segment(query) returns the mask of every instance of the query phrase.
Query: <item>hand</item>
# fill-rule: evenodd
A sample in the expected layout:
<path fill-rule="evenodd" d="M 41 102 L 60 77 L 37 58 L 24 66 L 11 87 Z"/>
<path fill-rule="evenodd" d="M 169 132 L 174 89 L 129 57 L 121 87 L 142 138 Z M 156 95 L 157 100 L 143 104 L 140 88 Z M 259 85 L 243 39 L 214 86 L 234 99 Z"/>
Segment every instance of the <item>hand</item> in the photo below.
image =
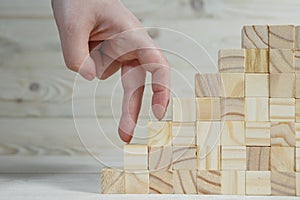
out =
<path fill-rule="evenodd" d="M 152 110 L 157 119 L 161 120 L 165 114 L 169 101 L 170 92 L 169 90 L 170 66 L 166 58 L 156 46 L 144 29 L 138 19 L 117 0 L 52 0 L 52 4 L 54 15 L 58 28 L 65 62 L 68 68 L 79 73 L 86 79 L 91 80 L 97 77 L 102 80 L 107 79 L 121 68 L 122 83 L 124 91 L 124 95 L 122 107 L 122 114 L 119 125 L 119 134 L 122 140 L 129 143 L 133 135 L 134 129 L 136 125 L 142 102 L 146 71 L 152 72 L 152 88 L 153 92 L 152 103 Z"/>

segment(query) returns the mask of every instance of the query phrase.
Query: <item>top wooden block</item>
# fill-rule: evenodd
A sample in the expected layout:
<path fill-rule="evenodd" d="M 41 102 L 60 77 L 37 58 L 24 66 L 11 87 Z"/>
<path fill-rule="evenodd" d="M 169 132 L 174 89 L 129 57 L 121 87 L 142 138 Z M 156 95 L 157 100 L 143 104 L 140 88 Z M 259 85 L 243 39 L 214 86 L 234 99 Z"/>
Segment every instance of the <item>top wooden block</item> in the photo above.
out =
<path fill-rule="evenodd" d="M 220 95 L 219 91 L 220 89 L 220 77 L 219 73 L 213 73 L 211 74 L 196 74 L 195 77 L 195 93 L 196 97 L 219 97 Z"/>
<path fill-rule="evenodd" d="M 295 30 L 295 27 L 292 25 L 273 25 L 269 26 L 269 47 L 272 49 L 294 49 Z"/>
<path fill-rule="evenodd" d="M 152 122 L 148 122 L 148 146 L 161 146 L 170 145 L 171 143 L 172 136 L 171 133 L 171 122 L 165 121 L 154 121 Z"/>
<path fill-rule="evenodd" d="M 195 98 L 173 98 L 173 122 L 195 122 L 196 120 L 196 102 Z"/>
<path fill-rule="evenodd" d="M 244 26 L 242 30 L 242 48 L 249 49 L 264 49 L 268 48 L 268 26 L 266 25 L 253 25 L 251 26 Z"/>
<path fill-rule="evenodd" d="M 244 63 L 245 65 L 244 59 L 245 61 L 244 50 L 242 49 L 220 49 L 218 55 L 218 62 L 219 72 L 226 73 L 243 73 L 245 68 Z"/>
<path fill-rule="evenodd" d="M 147 170 L 148 168 L 148 149 L 147 145 L 129 144 L 128 145 L 124 145 L 124 169 L 127 170 Z"/>

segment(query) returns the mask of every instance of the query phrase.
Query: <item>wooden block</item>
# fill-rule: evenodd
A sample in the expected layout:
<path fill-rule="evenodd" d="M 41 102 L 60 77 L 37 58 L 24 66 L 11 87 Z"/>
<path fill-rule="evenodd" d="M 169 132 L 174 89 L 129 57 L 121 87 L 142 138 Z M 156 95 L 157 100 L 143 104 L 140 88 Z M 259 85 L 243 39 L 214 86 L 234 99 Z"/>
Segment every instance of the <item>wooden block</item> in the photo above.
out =
<path fill-rule="evenodd" d="M 244 74 L 242 73 L 221 73 L 221 82 L 220 93 L 222 97 L 244 97 Z"/>
<path fill-rule="evenodd" d="M 209 121 L 213 120 L 216 121 L 221 120 L 221 111 L 220 98 L 196 98 L 197 112 L 197 120 L 199 121 L 203 121 L 207 120 Z"/>
<path fill-rule="evenodd" d="M 270 146 L 270 122 L 246 122 L 245 129 L 246 145 L 249 146 Z"/>
<path fill-rule="evenodd" d="M 300 148 L 295 148 L 295 155 L 296 153 L 295 158 L 295 163 L 296 167 L 295 171 L 300 172 Z"/>
<path fill-rule="evenodd" d="M 295 34 L 294 49 L 296 50 L 300 50 L 300 26 L 295 26 Z"/>
<path fill-rule="evenodd" d="M 161 146 L 170 145 L 172 136 L 171 133 L 171 123 L 167 121 L 151 121 L 153 122 L 148 122 L 148 146 Z"/>
<path fill-rule="evenodd" d="M 269 67 L 270 73 L 294 73 L 295 71 L 295 66 L 293 49 L 270 49 L 270 55 L 269 62 L 270 60 Z"/>
<path fill-rule="evenodd" d="M 221 152 L 221 156 L 222 170 L 246 170 L 246 147 L 244 146 L 222 146 Z"/>
<path fill-rule="evenodd" d="M 275 146 L 288 147 L 288 146 L 293 147 L 295 146 L 295 123 L 293 122 L 272 122 L 271 125 L 271 146 Z"/>
<path fill-rule="evenodd" d="M 295 74 L 295 96 L 296 98 L 300 98 L 300 74 Z"/>
<path fill-rule="evenodd" d="M 295 99 L 295 120 L 296 122 L 300 122 L 300 99 Z"/>
<path fill-rule="evenodd" d="M 245 96 L 248 97 L 269 97 L 269 74 L 245 74 Z"/>
<path fill-rule="evenodd" d="M 267 171 L 246 171 L 246 195 L 271 195 L 271 172 Z"/>
<path fill-rule="evenodd" d="M 295 121 L 295 99 L 293 98 L 270 98 L 270 121 Z"/>
<path fill-rule="evenodd" d="M 253 25 L 251 26 L 244 26 L 242 30 L 242 48 L 249 49 L 264 49 L 268 48 L 268 26 L 266 25 Z"/>
<path fill-rule="evenodd" d="M 269 71 L 269 53 L 268 49 L 246 49 L 245 52 L 245 72 L 248 73 L 268 73 Z"/>
<path fill-rule="evenodd" d="M 149 172 L 147 171 L 126 171 L 125 174 L 125 194 L 148 194 L 149 192 Z"/>
<path fill-rule="evenodd" d="M 270 147 L 247 147 L 247 171 L 269 171 L 270 169 Z"/>
<path fill-rule="evenodd" d="M 101 172 L 101 188 L 102 194 L 123 194 L 125 193 L 124 186 L 124 171 L 116 169 L 104 168 Z"/>
<path fill-rule="evenodd" d="M 244 49 L 220 49 L 218 53 L 218 60 L 219 72 L 224 73 L 243 73 L 245 68 L 244 65 L 244 59 L 245 61 L 244 53 Z"/>
<path fill-rule="evenodd" d="M 218 145 L 214 145 L 216 146 L 202 146 L 204 147 L 197 146 L 197 169 L 200 170 L 220 170 L 220 159 L 221 161 L 220 152 L 220 146 Z"/>
<path fill-rule="evenodd" d="M 149 170 L 155 170 L 170 169 L 172 166 L 172 146 L 164 146 L 158 147 L 154 146 L 156 147 L 149 147 Z"/>
<path fill-rule="evenodd" d="M 245 120 L 248 121 L 265 122 L 269 121 L 269 98 L 261 97 L 256 97 L 258 98 L 252 97 L 248 97 L 246 98 L 245 99 Z"/>
<path fill-rule="evenodd" d="M 300 196 L 300 173 L 297 172 L 296 175 L 296 196 Z"/>
<path fill-rule="evenodd" d="M 196 130 L 195 123 L 181 123 L 173 122 L 172 125 L 172 144 L 178 146 L 195 146 L 196 142 Z"/>
<path fill-rule="evenodd" d="M 245 117 L 245 112 L 244 108 L 245 104 L 245 99 L 243 98 L 221 98 L 221 120 L 226 121 L 244 121 Z"/>
<path fill-rule="evenodd" d="M 270 26 L 269 27 L 269 47 L 273 49 L 294 49 L 294 37 L 295 33 L 294 26 L 292 25 L 272 25 Z"/>
<path fill-rule="evenodd" d="M 197 188 L 196 179 L 197 173 L 196 175 L 196 170 L 175 170 L 174 173 L 173 185 L 174 189 L 174 194 L 197 194 Z"/>
<path fill-rule="evenodd" d="M 286 171 L 291 172 L 295 171 L 295 148 L 293 147 L 273 147 L 272 145 L 271 150 L 271 171 Z"/>
<path fill-rule="evenodd" d="M 218 73 L 210 73 L 208 74 L 196 74 L 195 77 L 195 91 L 196 97 L 219 97 L 220 95 L 220 74 Z"/>
<path fill-rule="evenodd" d="M 148 149 L 147 145 L 141 145 L 131 144 L 127 144 L 129 145 L 124 145 L 124 169 L 127 170 L 147 170 L 148 168 Z"/>
<path fill-rule="evenodd" d="M 197 148 L 195 147 L 191 147 L 177 146 L 173 146 L 173 152 L 172 161 L 173 169 L 176 170 L 183 169 L 192 170 L 196 170 L 197 168 L 197 154 L 196 156 Z"/>
<path fill-rule="evenodd" d="M 295 74 L 293 73 L 283 73 L 279 74 L 270 74 L 270 97 L 283 98 L 294 98 L 295 96 Z"/>
<path fill-rule="evenodd" d="M 282 172 L 274 171 L 276 172 L 271 172 L 271 192 L 272 196 L 295 196 L 296 194 L 296 173 L 294 172 Z"/>
<path fill-rule="evenodd" d="M 245 195 L 245 171 L 240 171 L 233 170 L 229 171 L 222 171 L 222 179 L 221 194 L 228 195 Z"/>
<path fill-rule="evenodd" d="M 221 145 L 224 146 L 241 146 L 245 145 L 245 136 L 244 121 L 224 121 L 222 125 L 221 134 Z"/>
<path fill-rule="evenodd" d="M 221 122 L 214 121 L 208 122 L 209 121 L 202 122 L 204 121 L 198 121 L 196 125 L 197 135 L 197 145 L 202 147 L 205 146 L 212 147 L 220 144 Z"/>
<path fill-rule="evenodd" d="M 173 122 L 194 122 L 196 119 L 196 103 L 194 98 L 173 98 Z"/>
<path fill-rule="evenodd" d="M 294 53 L 294 57 L 295 67 L 295 71 L 298 75 L 300 72 L 300 50 L 295 50 Z"/>
<path fill-rule="evenodd" d="M 198 171 L 197 174 L 197 190 L 198 194 L 221 194 L 221 179 L 222 181 L 221 171 Z"/>
<path fill-rule="evenodd" d="M 295 147 L 300 147 L 300 123 L 295 123 L 295 130 L 296 134 L 295 139 Z"/>
<path fill-rule="evenodd" d="M 173 194 L 173 171 L 169 170 L 160 170 L 158 171 L 154 171 L 150 172 L 149 185 L 149 193 L 152 194 Z"/>

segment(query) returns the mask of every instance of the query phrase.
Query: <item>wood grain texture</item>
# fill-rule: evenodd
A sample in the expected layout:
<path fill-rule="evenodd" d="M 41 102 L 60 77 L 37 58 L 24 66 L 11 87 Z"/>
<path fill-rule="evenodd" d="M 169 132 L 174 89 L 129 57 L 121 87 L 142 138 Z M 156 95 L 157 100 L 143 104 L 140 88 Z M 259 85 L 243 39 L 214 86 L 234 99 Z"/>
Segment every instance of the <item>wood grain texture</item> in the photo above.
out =
<path fill-rule="evenodd" d="M 246 122 L 245 125 L 245 129 L 246 145 L 249 146 L 270 146 L 270 122 Z"/>
<path fill-rule="evenodd" d="M 300 74 L 295 74 L 295 96 L 296 98 L 300 98 Z"/>
<path fill-rule="evenodd" d="M 183 170 L 181 169 L 188 170 L 196 170 L 197 168 L 197 148 L 195 147 L 174 146 L 173 146 L 172 164 L 174 170 Z"/>
<path fill-rule="evenodd" d="M 279 74 L 270 74 L 270 97 L 283 98 L 294 98 L 295 96 L 295 74 L 293 73 L 283 73 Z"/>
<path fill-rule="evenodd" d="M 221 156 L 222 170 L 246 170 L 246 146 L 222 146 L 221 149 Z"/>
<path fill-rule="evenodd" d="M 172 136 L 171 131 L 171 122 L 167 121 L 150 121 L 152 122 L 148 122 L 148 146 L 161 146 L 170 145 L 171 143 Z"/>
<path fill-rule="evenodd" d="M 294 47 L 295 30 L 293 25 L 270 25 L 269 28 L 269 47 L 273 49 L 293 49 Z"/>
<path fill-rule="evenodd" d="M 293 49 L 270 49 L 269 67 L 270 73 L 294 73 L 295 71 L 294 53 Z"/>
<path fill-rule="evenodd" d="M 271 172 L 267 171 L 246 171 L 246 195 L 271 195 Z"/>
<path fill-rule="evenodd" d="M 298 171 L 296 174 L 296 196 L 300 196 L 300 174 Z"/>
<path fill-rule="evenodd" d="M 204 120 L 211 121 L 217 121 L 221 120 L 221 109 L 220 98 L 196 98 L 197 112 L 197 113 L 196 117 L 197 121 L 206 121 Z"/>
<path fill-rule="evenodd" d="M 300 72 L 300 50 L 294 50 L 294 57 L 295 67 L 295 71 L 298 75 Z"/>
<path fill-rule="evenodd" d="M 174 189 L 174 194 L 197 194 L 197 175 L 196 170 L 175 170 L 174 173 L 173 185 Z"/>
<path fill-rule="evenodd" d="M 196 97 L 219 97 L 220 95 L 220 77 L 219 73 L 208 73 L 204 74 L 195 74 L 195 93 Z"/>
<path fill-rule="evenodd" d="M 197 169 L 200 170 L 220 170 L 221 168 L 221 154 L 220 150 L 221 150 L 219 145 L 214 145 L 216 146 L 201 146 L 203 147 L 197 146 Z"/>
<path fill-rule="evenodd" d="M 294 172 L 295 170 L 295 148 L 293 147 L 271 147 L 271 171 L 281 171 Z"/>
<path fill-rule="evenodd" d="M 293 122 L 272 122 L 271 125 L 271 146 L 294 147 L 296 138 L 295 135 L 295 123 Z"/>
<path fill-rule="evenodd" d="M 270 121 L 291 121 L 291 122 L 295 121 L 295 99 L 293 98 L 270 98 Z"/>
<path fill-rule="evenodd" d="M 238 171 L 232 170 L 230 171 L 222 171 L 222 180 L 221 193 L 227 195 L 245 195 L 245 184 L 246 186 L 245 179 L 245 171 Z"/>
<path fill-rule="evenodd" d="M 300 148 L 295 148 L 295 171 L 300 172 Z"/>
<path fill-rule="evenodd" d="M 270 147 L 247 147 L 247 171 L 269 171 L 270 169 Z"/>
<path fill-rule="evenodd" d="M 147 145 L 129 144 L 128 145 L 124 145 L 124 169 L 127 170 L 147 170 L 148 168 L 148 149 Z"/>
<path fill-rule="evenodd" d="M 245 69 L 244 64 L 245 57 L 244 54 L 244 50 L 242 49 L 220 49 L 218 53 L 218 64 L 219 72 L 224 73 L 243 73 Z"/>
<path fill-rule="evenodd" d="M 125 194 L 148 194 L 149 192 L 149 172 L 147 171 L 126 171 L 125 174 Z"/>
<path fill-rule="evenodd" d="M 300 50 L 300 26 L 295 26 L 295 34 L 294 49 L 296 50 Z"/>
<path fill-rule="evenodd" d="M 168 169 L 172 168 L 172 147 L 170 144 L 169 146 L 151 147 L 149 147 L 149 156 L 148 160 L 149 164 L 149 170 L 157 170 Z"/>
<path fill-rule="evenodd" d="M 244 97 L 245 92 L 244 91 L 244 74 L 242 73 L 221 73 L 221 86 L 220 93 L 222 97 Z"/>
<path fill-rule="evenodd" d="M 222 172 L 220 171 L 197 171 L 197 193 L 200 194 L 207 194 L 205 195 L 214 194 L 221 194 L 221 188 Z"/>
<path fill-rule="evenodd" d="M 264 49 L 268 48 L 268 26 L 266 25 L 253 25 L 251 26 L 244 26 L 242 29 L 242 48 L 249 49 Z"/>
<path fill-rule="evenodd" d="M 195 146 L 196 142 L 196 128 L 195 123 L 181 123 L 173 122 L 172 125 L 172 145 L 179 146 Z"/>
<path fill-rule="evenodd" d="M 101 172 L 101 188 L 102 194 L 123 194 L 125 193 L 124 186 L 125 182 L 124 181 L 124 172 L 120 170 L 116 169 L 103 168 Z"/>
<path fill-rule="evenodd" d="M 197 137 L 197 146 L 205 147 L 204 146 L 212 147 L 220 144 L 221 126 L 221 122 L 215 121 L 207 122 L 209 121 L 199 121 L 196 123 Z"/>
<path fill-rule="evenodd" d="M 248 97 L 269 97 L 269 74 L 245 74 L 245 96 Z"/>
<path fill-rule="evenodd" d="M 295 147 L 300 147 L 300 123 L 295 123 Z"/>
<path fill-rule="evenodd" d="M 169 170 L 160 170 L 158 171 L 154 171 L 150 172 L 149 179 L 149 193 L 152 194 L 173 194 L 173 171 Z"/>
<path fill-rule="evenodd" d="M 268 122 L 266 121 L 269 121 L 269 98 L 261 97 L 256 97 L 258 98 L 252 97 L 246 97 L 245 100 L 245 121 Z"/>
<path fill-rule="evenodd" d="M 268 49 L 246 49 L 245 52 L 245 72 L 248 73 L 268 73 L 269 71 L 269 53 Z"/>
<path fill-rule="evenodd" d="M 245 112 L 244 108 L 245 104 L 245 99 L 243 98 L 221 98 L 221 119 L 224 121 L 244 121 L 245 117 Z"/>
<path fill-rule="evenodd" d="M 172 112 L 173 118 L 173 122 L 194 122 L 196 118 L 196 104 L 195 99 L 191 98 L 173 98 L 173 114 Z"/>
<path fill-rule="evenodd" d="M 272 196 L 295 196 L 296 194 L 296 173 L 294 172 L 271 172 L 271 190 Z"/>
<path fill-rule="evenodd" d="M 300 99 L 295 99 L 295 120 L 296 122 L 300 122 Z"/>
<path fill-rule="evenodd" d="M 221 145 L 224 146 L 242 146 L 246 144 L 245 141 L 245 136 L 244 121 L 225 121 L 222 123 L 221 136 Z"/>

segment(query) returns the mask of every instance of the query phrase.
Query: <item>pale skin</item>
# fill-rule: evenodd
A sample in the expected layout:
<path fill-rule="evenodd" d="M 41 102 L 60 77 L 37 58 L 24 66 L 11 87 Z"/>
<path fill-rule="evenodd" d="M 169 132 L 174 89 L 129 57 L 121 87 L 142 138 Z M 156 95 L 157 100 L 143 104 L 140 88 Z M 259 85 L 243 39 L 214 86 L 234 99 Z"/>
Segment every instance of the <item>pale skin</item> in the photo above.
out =
<path fill-rule="evenodd" d="M 77 72 L 83 77 L 88 80 L 92 80 L 96 77 L 103 80 L 111 76 L 119 70 L 121 70 L 122 82 L 124 93 L 122 109 L 122 113 L 119 124 L 119 133 L 120 137 L 123 141 L 128 143 L 131 141 L 138 118 L 142 102 L 146 72 L 152 73 L 152 110 L 157 119 L 161 120 L 164 116 L 169 102 L 170 92 L 169 88 L 170 68 L 168 61 L 149 36 L 138 19 L 118 0 L 52 0 L 53 12 L 59 32 L 64 59 L 67 67 L 71 70 Z M 95 47 L 97 50 L 92 51 Z"/>

